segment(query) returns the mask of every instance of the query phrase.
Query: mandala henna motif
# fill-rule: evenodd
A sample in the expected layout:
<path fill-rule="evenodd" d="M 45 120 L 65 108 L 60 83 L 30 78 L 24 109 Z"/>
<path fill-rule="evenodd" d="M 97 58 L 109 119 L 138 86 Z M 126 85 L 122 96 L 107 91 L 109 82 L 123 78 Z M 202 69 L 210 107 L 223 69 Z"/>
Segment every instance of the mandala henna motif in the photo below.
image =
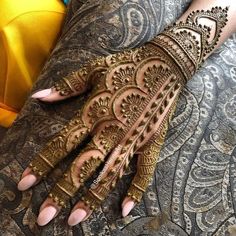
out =
<path fill-rule="evenodd" d="M 92 95 L 84 105 L 79 118 L 85 128 L 96 133 L 91 147 L 76 158 L 72 166 L 51 192 L 50 196 L 59 204 L 64 205 L 68 199 L 76 193 L 80 180 L 84 183 L 90 175 L 105 159 L 108 153 L 119 144 L 121 148 L 117 151 L 116 155 L 110 155 L 102 171 L 82 200 L 92 209 L 97 208 L 106 197 L 111 189 L 122 176 L 131 159 L 136 152 L 141 150 L 143 152 L 139 156 L 139 168 L 136 176 L 133 181 L 128 193 L 135 201 L 140 201 L 142 195 L 149 183 L 156 164 L 159 153 L 165 137 L 168 122 L 173 112 L 179 94 L 183 87 L 196 71 L 210 52 L 215 48 L 221 32 L 227 21 L 227 8 L 214 7 L 211 11 L 200 11 L 192 12 L 187 18 L 185 22 L 180 22 L 168 27 L 159 35 L 142 47 L 98 59 L 88 64 L 77 72 L 73 76 L 58 82 L 55 86 L 61 95 L 73 94 L 87 84 L 95 85 L 92 91 Z M 200 19 L 206 18 L 215 23 L 214 29 L 200 25 Z M 48 146 L 43 153 L 53 153 L 57 163 L 59 159 L 54 148 L 52 152 Z M 75 143 L 79 143 L 82 136 L 80 132 Z M 81 158 L 86 156 L 86 160 L 81 167 Z M 68 132 L 73 129 L 73 125 L 67 128 Z M 34 168 L 38 169 L 37 160 L 34 164 Z M 56 163 L 49 161 L 50 168 Z M 59 147 L 63 150 L 63 143 L 59 143 Z M 63 154 L 68 151 L 64 146 Z M 45 163 L 50 159 L 47 154 Z M 66 134 L 64 138 L 69 139 Z"/>
<path fill-rule="evenodd" d="M 153 67 L 148 68 L 144 75 L 145 75 L 144 79 L 145 83 L 145 87 L 148 88 L 148 91 L 151 92 L 154 86 L 160 78 L 166 77 L 170 74 L 171 74 L 170 70 L 167 68 L 163 68 L 163 66 L 162 65 L 158 67 L 155 65 L 151 66 Z"/>

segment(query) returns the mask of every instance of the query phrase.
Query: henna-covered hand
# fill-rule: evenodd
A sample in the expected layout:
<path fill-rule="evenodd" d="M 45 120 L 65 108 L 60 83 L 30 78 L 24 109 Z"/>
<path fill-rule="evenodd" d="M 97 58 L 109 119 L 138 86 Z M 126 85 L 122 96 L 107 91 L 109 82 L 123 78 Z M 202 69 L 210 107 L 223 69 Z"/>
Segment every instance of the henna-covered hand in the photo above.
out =
<path fill-rule="evenodd" d="M 93 182 L 88 191 L 76 205 L 69 218 L 69 224 L 74 225 L 87 218 L 93 210 L 97 208 L 122 176 L 131 159 L 137 153 L 137 172 L 128 191 L 127 195 L 122 204 L 123 216 L 127 215 L 136 203 L 140 201 L 152 177 L 162 145 L 164 141 L 169 121 L 174 111 L 177 99 L 182 88 L 200 66 L 203 61 L 216 45 L 222 29 L 226 25 L 228 8 L 215 7 L 210 11 L 200 11 L 192 12 L 187 18 L 185 22 L 180 22 L 169 27 L 162 33 L 142 47 L 95 60 L 89 63 L 78 71 L 57 82 L 53 88 L 36 93 L 32 96 L 48 102 L 61 100 L 71 96 L 76 96 L 91 88 L 91 95 L 77 114 L 33 160 L 30 164 L 18 186 L 22 190 L 29 188 L 52 170 L 56 164 L 60 161 L 89 135 L 93 136 L 90 142 L 75 159 L 64 175 L 51 191 L 48 198 L 42 205 L 38 220 L 39 225 L 45 225 L 59 212 L 60 208 L 67 205 L 68 200 L 76 194 L 78 190 L 100 165 L 104 164 L 102 171 Z M 212 29 L 199 23 L 204 18 L 215 23 L 216 27 Z"/>

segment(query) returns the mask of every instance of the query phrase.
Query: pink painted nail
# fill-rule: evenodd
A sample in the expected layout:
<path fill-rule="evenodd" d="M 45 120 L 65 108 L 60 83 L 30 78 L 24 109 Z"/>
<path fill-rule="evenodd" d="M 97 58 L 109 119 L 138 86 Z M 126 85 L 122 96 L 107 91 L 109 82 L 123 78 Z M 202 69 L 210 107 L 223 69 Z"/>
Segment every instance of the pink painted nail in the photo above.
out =
<path fill-rule="evenodd" d="M 30 174 L 26 176 L 22 179 L 21 180 L 18 184 L 18 188 L 20 191 L 24 191 L 28 189 L 32 186 L 34 185 L 37 180 L 37 177 L 35 175 L 31 174 Z"/>
<path fill-rule="evenodd" d="M 53 206 L 48 206 L 44 208 L 40 213 L 37 219 L 37 221 L 38 225 L 43 226 L 47 224 L 53 219 L 57 212 L 57 209 Z"/>
<path fill-rule="evenodd" d="M 134 206 L 134 201 L 131 200 L 127 202 L 126 203 L 123 208 L 122 211 L 122 216 L 125 217 L 128 215 L 133 208 Z"/>
<path fill-rule="evenodd" d="M 46 97 L 51 94 L 51 89 L 43 89 L 45 90 L 41 90 L 37 92 L 32 95 L 32 98 L 42 98 Z"/>
<path fill-rule="evenodd" d="M 73 212 L 72 213 L 69 217 L 68 222 L 69 225 L 72 226 L 77 225 L 79 223 L 86 217 L 87 213 L 85 210 L 78 208 L 80 209 L 78 209 Z"/>

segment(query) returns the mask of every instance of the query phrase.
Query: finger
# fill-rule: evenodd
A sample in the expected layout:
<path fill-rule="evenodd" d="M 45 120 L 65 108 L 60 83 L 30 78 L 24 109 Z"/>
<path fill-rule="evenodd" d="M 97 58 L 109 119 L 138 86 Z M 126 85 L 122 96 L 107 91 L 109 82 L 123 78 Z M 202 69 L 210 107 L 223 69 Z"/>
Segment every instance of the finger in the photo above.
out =
<path fill-rule="evenodd" d="M 78 95 L 83 93 L 88 89 L 88 85 L 86 81 L 87 78 L 82 77 L 79 72 L 74 72 L 68 76 L 63 78 L 56 82 L 55 83 L 51 88 L 38 91 L 32 95 L 32 98 L 40 99 L 41 101 L 52 102 L 63 100 L 70 97 Z"/>
<path fill-rule="evenodd" d="M 158 139 L 148 144 L 143 153 L 138 156 L 137 167 L 137 171 L 128 190 L 127 195 L 122 204 L 122 215 L 123 217 L 127 216 L 134 207 L 135 205 L 141 201 L 143 195 L 147 188 L 150 183 L 153 176 L 159 155 L 161 147 L 162 147 L 164 141 L 164 137 L 159 135 Z"/>
<path fill-rule="evenodd" d="M 142 148 L 141 152 L 138 156 L 137 167 L 137 171 L 127 192 L 127 196 L 125 198 L 122 203 L 122 217 L 126 217 L 135 206 L 135 205 L 141 201 L 143 195 L 151 181 L 153 177 L 156 166 L 160 153 L 160 151 L 164 143 L 164 142 L 168 127 L 168 123 L 169 123 L 172 117 L 176 107 L 176 103 L 174 103 L 170 109 L 169 115 L 166 116 L 163 122 L 162 129 L 158 129 L 157 131 L 146 145 Z"/>
<path fill-rule="evenodd" d="M 59 180 L 51 191 L 48 198 L 45 201 L 41 208 L 41 211 L 39 215 L 39 224 L 42 225 L 47 224 L 55 216 L 54 211 L 52 207 L 57 209 L 56 215 L 60 211 L 61 207 L 66 207 L 70 199 L 76 194 L 80 187 L 84 184 L 86 180 L 92 176 L 92 175 L 104 160 L 106 156 L 112 149 L 116 144 L 116 139 L 110 140 L 109 137 L 104 136 L 104 128 L 102 125 L 93 138 L 91 142 L 86 146 L 80 154 L 74 161 L 70 167 L 66 172 L 63 177 Z M 113 130 L 116 125 L 112 121 L 109 128 L 108 122 L 105 126 L 108 131 L 111 129 Z M 116 128 L 117 133 L 122 132 L 122 130 L 117 127 Z M 86 209 L 87 213 L 88 209 L 85 205 L 82 209 Z M 49 214 L 48 211 L 50 211 L 50 220 L 47 214 Z M 80 211 L 80 215 L 85 211 Z"/>
<path fill-rule="evenodd" d="M 109 156 L 102 170 L 96 179 L 95 179 L 87 192 L 76 205 L 72 211 L 71 215 L 69 216 L 68 223 L 69 225 L 73 226 L 87 219 L 92 213 L 95 210 L 100 206 L 102 202 L 108 195 L 111 189 L 115 187 L 116 183 L 122 176 L 125 170 L 128 166 L 130 159 L 131 154 L 132 156 L 132 151 L 125 151 L 121 145 L 118 145 L 112 152 Z M 87 211 L 85 216 L 84 211 Z"/>
<path fill-rule="evenodd" d="M 53 102 L 62 100 L 66 99 L 70 97 L 76 96 L 83 93 L 92 87 L 93 81 L 98 81 L 104 74 L 106 70 L 106 65 L 104 61 L 105 59 L 101 57 L 89 63 L 77 71 L 73 72 L 69 75 L 61 79 L 54 84 L 53 87 L 47 89 L 41 90 L 37 92 L 32 95 L 32 98 L 36 98 L 46 102 Z"/>
<path fill-rule="evenodd" d="M 68 223 L 70 226 L 74 226 L 83 221 L 84 221 L 89 218 L 89 217 L 92 213 L 92 211 L 83 201 L 79 201 L 74 207 L 68 219 Z"/>
<path fill-rule="evenodd" d="M 27 167 L 24 172 L 23 171 L 21 178 L 23 180 L 18 183 L 18 188 L 20 191 L 24 191 L 30 187 L 31 186 L 37 183 L 37 177 L 33 174 L 31 174 L 31 169 L 28 167 Z"/>
<path fill-rule="evenodd" d="M 94 209 L 98 208 L 101 203 L 109 193 L 110 189 L 114 187 L 117 180 L 117 176 L 115 176 L 117 173 L 114 167 L 116 164 L 120 163 L 120 160 L 116 158 L 119 155 L 122 148 L 119 144 L 111 153 L 102 170 L 98 177 L 93 181 L 93 183 L 87 193 L 83 198 L 82 196 L 82 201 L 80 201 L 76 204 L 71 213 L 68 219 L 68 224 L 72 226 L 73 226 L 87 219 L 92 213 Z M 122 174 L 118 175 L 122 177 Z M 114 179 L 112 178 L 115 177 Z"/>
<path fill-rule="evenodd" d="M 18 184 L 18 189 L 23 191 L 29 188 L 37 183 L 40 179 L 48 174 L 50 170 L 54 168 L 56 164 L 57 164 L 64 158 L 81 142 L 87 137 L 90 131 L 90 127 L 87 126 L 81 119 L 79 113 L 75 118 L 70 121 L 68 125 L 63 128 L 56 137 L 51 140 L 37 155 L 30 163 L 28 168 L 24 171 L 21 181 Z"/>
<path fill-rule="evenodd" d="M 55 204 L 54 203 L 52 199 L 48 199 L 48 201 L 46 201 L 42 204 L 40 208 L 39 213 L 37 220 L 38 225 L 42 226 L 48 224 L 51 220 L 52 219 L 57 216 L 60 211 L 61 208 Z"/>
<path fill-rule="evenodd" d="M 71 166 L 60 180 L 56 184 L 50 192 L 48 197 L 42 205 L 40 209 L 40 213 L 38 217 L 38 224 L 42 226 L 49 222 L 58 214 L 62 207 L 66 207 L 69 201 L 76 193 L 79 189 L 89 177 L 96 169 L 100 165 L 104 158 L 104 155 L 100 151 L 88 148 L 88 150 L 82 152 L 76 159 Z M 48 213 L 50 216 L 49 218 Z"/>
<path fill-rule="evenodd" d="M 123 201 L 121 206 L 122 210 L 122 216 L 125 217 L 126 217 L 135 206 L 137 202 L 135 201 L 130 197 L 125 197 L 125 199 Z"/>

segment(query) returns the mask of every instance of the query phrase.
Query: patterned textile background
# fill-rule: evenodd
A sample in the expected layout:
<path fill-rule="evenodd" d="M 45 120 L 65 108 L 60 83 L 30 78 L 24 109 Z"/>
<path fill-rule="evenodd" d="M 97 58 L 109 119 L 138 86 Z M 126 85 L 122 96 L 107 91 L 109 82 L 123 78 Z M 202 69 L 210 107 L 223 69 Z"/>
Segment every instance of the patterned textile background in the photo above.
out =
<path fill-rule="evenodd" d="M 141 236 L 210 235 L 230 235 L 236 223 L 235 215 L 236 199 L 236 55 L 236 35 L 234 35 L 208 60 L 182 93 L 175 116 L 171 124 L 165 144 L 152 183 L 149 187 L 141 203 L 134 209 L 128 217 L 122 219 L 120 206 L 131 179 L 135 171 L 135 160 L 115 189 L 103 204 L 97 213 L 93 214 L 87 221 L 73 228 L 67 226 L 66 222 L 69 210 L 65 210 L 51 223 L 45 227 L 39 227 L 35 222 L 39 207 L 55 181 L 61 175 L 62 171 L 71 159 L 63 163 L 44 181 L 29 191 L 22 193 L 17 190 L 17 184 L 24 169 L 33 157 L 53 135 L 59 131 L 62 127 L 73 115 L 85 97 L 74 98 L 54 105 L 49 105 L 41 103 L 29 98 L 18 119 L 8 131 L 0 146 L 0 235 L 9 236 L 20 235 L 86 235 Z M 153 37 L 167 25 L 175 20 L 182 14 L 191 0 L 91 0 L 85 1 L 72 0 L 69 5 L 68 13 L 60 41 L 45 66 L 38 81 L 34 87 L 33 91 L 51 86 L 52 82 L 81 67 L 86 61 L 99 55 L 104 55 L 139 46 Z M 76 199 L 72 199 L 71 205 L 75 203 Z"/>

